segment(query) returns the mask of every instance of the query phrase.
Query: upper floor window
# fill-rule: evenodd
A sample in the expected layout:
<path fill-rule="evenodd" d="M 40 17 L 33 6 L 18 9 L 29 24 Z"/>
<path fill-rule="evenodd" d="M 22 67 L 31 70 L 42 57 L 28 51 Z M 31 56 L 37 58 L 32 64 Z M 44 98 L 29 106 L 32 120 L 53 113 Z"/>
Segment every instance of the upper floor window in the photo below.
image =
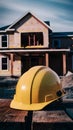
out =
<path fill-rule="evenodd" d="M 59 39 L 54 39 L 52 45 L 53 48 L 57 49 L 61 48 L 61 44 Z"/>
<path fill-rule="evenodd" d="M 22 47 L 31 46 L 36 46 L 43 45 L 43 32 L 31 32 L 29 33 L 22 33 L 21 36 L 21 45 Z"/>
<path fill-rule="evenodd" d="M 3 47 L 4 48 L 8 46 L 8 36 L 6 35 L 2 35 L 1 40 L 1 47 Z"/>

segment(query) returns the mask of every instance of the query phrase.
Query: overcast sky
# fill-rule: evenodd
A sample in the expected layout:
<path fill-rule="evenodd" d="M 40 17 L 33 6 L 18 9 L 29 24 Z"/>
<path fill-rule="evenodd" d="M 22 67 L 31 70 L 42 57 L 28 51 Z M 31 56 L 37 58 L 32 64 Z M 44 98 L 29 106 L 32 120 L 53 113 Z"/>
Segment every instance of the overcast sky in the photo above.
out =
<path fill-rule="evenodd" d="M 25 12 L 30 11 L 34 13 L 37 17 L 44 21 L 50 21 L 50 25 L 51 25 L 53 31 L 60 32 L 60 31 L 65 32 L 65 31 L 67 32 L 72 31 L 73 33 L 73 0 L 0 0 L 0 27 L 11 24 L 16 20 L 22 16 L 23 16 Z"/>

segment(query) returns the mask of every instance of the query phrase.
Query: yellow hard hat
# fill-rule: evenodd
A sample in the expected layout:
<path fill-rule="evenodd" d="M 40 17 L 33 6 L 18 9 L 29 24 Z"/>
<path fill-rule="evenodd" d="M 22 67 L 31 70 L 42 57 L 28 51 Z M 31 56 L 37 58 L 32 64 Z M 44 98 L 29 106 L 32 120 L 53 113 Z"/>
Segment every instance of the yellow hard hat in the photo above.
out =
<path fill-rule="evenodd" d="M 62 97 L 64 93 L 62 89 L 61 83 L 59 77 L 53 70 L 48 67 L 44 66 L 34 66 L 22 75 L 19 80 L 16 87 L 16 95 L 15 93 L 14 98 L 11 102 L 10 107 L 15 109 L 26 110 L 40 110 L 44 108 L 45 106 Z"/>

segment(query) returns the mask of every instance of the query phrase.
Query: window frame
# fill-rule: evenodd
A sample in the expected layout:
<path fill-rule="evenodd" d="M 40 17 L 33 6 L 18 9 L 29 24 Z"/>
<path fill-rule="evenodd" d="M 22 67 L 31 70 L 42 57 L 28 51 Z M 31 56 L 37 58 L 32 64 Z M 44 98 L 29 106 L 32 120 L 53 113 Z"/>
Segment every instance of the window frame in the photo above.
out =
<path fill-rule="evenodd" d="M 5 34 L 1 36 L 1 48 L 8 48 L 8 36 L 9 35 Z M 2 41 L 2 38 L 3 36 L 7 36 L 7 40 L 6 41 Z M 6 42 L 7 46 L 3 47 L 3 42 Z"/>
<path fill-rule="evenodd" d="M 28 47 L 33 46 L 41 46 L 39 45 L 44 46 L 44 41 L 43 32 L 32 32 L 26 33 L 28 32 L 25 32 L 21 33 L 21 47 L 25 47 L 30 46 Z M 24 39 L 24 40 L 23 41 L 23 39 Z M 25 41 L 25 39 L 26 39 L 26 40 Z M 27 44 L 26 45 L 26 43 L 27 43 Z"/>
<path fill-rule="evenodd" d="M 4 71 L 8 70 L 9 66 L 9 63 L 8 65 L 9 61 L 8 57 L 4 56 L 1 56 L 0 59 L 0 70 Z M 4 69 L 2 68 L 3 64 L 2 60 L 3 58 L 7 58 L 7 63 L 5 63 L 7 67 L 5 68 L 7 69 Z"/>

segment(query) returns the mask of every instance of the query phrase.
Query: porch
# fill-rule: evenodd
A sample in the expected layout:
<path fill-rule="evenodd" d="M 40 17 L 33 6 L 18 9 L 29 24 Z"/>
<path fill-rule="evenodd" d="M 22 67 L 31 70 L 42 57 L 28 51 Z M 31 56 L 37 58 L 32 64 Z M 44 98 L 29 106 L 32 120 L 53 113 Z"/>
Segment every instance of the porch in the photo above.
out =
<path fill-rule="evenodd" d="M 12 48 L 0 49 L 0 54 L 10 57 L 11 70 L 10 74 L 11 72 L 11 75 L 13 75 L 14 67 L 14 58 L 19 56 L 20 57 L 21 65 L 21 70 L 20 68 L 21 74 L 28 70 L 31 67 L 37 65 L 43 65 L 51 67 L 53 70 L 57 72 L 60 76 L 66 74 L 67 70 L 67 55 L 70 51 L 70 49 L 52 49 L 41 47 L 35 48 L 35 47 L 33 48 Z M 58 59 L 57 57 L 58 55 Z M 60 69 L 60 73 L 59 71 Z"/>

